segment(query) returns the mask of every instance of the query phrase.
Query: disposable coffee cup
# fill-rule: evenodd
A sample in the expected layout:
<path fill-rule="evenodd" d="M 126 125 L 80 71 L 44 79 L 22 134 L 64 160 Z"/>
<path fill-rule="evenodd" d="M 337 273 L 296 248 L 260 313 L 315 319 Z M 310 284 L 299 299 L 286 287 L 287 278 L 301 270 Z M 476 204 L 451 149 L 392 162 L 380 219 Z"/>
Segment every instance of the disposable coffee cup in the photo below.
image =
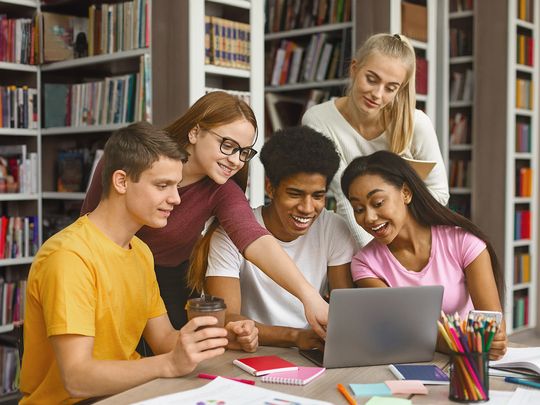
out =
<path fill-rule="evenodd" d="M 188 300 L 186 306 L 188 320 L 201 316 L 213 316 L 219 320 L 217 324 L 209 326 L 207 327 L 224 327 L 225 321 L 226 305 L 223 299 L 221 298 L 209 295 L 198 298 L 193 298 Z"/>

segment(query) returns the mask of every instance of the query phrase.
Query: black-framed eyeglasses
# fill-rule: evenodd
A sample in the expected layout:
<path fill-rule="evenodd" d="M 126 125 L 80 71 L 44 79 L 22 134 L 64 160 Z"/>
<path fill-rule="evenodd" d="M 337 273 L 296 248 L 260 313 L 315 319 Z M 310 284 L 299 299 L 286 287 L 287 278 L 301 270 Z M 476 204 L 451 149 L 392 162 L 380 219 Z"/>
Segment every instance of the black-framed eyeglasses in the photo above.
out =
<path fill-rule="evenodd" d="M 247 162 L 253 158 L 258 152 L 254 149 L 250 147 L 242 147 L 235 141 L 229 138 L 220 135 L 214 131 L 206 128 L 206 131 L 221 139 L 220 146 L 220 151 L 225 155 L 229 156 L 239 152 L 239 159 L 243 162 Z"/>

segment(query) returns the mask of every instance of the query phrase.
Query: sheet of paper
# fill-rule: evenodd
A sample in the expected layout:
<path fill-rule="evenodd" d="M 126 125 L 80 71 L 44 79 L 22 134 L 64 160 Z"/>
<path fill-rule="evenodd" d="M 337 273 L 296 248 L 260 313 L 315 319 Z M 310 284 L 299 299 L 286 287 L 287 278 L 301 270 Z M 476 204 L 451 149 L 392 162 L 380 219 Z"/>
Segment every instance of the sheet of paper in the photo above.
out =
<path fill-rule="evenodd" d="M 349 384 L 349 385 L 355 396 L 361 396 L 365 397 L 374 396 L 391 396 L 392 394 L 389 387 L 384 383 L 377 383 L 375 384 Z"/>
<path fill-rule="evenodd" d="M 328 402 L 322 401 L 287 394 L 246 384 L 231 380 L 218 377 L 202 387 L 155 398 L 139 402 L 134 405 L 193 405 L 210 404 L 231 405 L 259 405 L 279 403 L 279 405 L 332 405 Z"/>
<path fill-rule="evenodd" d="M 484 403 L 484 404 L 495 405 L 505 405 L 509 404 L 509 402 L 514 393 L 514 391 L 500 391 L 490 390 L 489 393 L 489 401 L 485 402 Z"/>
<path fill-rule="evenodd" d="M 419 381 L 415 380 L 389 380 L 384 383 L 390 388 L 392 395 L 403 394 L 420 394 L 427 395 L 428 391 L 427 387 Z"/>
<path fill-rule="evenodd" d="M 391 397 L 382 397 L 376 396 L 372 398 L 365 404 L 368 405 L 412 405 L 412 404 L 411 400 Z"/>
<path fill-rule="evenodd" d="M 540 404 L 540 390 L 533 389 L 517 388 L 513 394 L 508 404 L 509 405 L 535 404 Z"/>

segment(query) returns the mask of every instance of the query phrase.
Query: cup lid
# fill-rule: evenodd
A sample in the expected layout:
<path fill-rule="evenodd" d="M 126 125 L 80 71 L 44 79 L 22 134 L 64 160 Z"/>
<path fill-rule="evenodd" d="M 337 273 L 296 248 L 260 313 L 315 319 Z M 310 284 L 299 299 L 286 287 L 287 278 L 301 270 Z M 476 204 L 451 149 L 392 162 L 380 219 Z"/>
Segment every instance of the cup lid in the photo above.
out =
<path fill-rule="evenodd" d="M 226 305 L 223 299 L 221 298 L 209 295 L 205 295 L 204 297 L 197 298 L 193 298 L 188 300 L 186 305 L 186 309 L 191 310 L 199 311 L 203 312 L 208 311 L 208 312 L 226 309 Z"/>

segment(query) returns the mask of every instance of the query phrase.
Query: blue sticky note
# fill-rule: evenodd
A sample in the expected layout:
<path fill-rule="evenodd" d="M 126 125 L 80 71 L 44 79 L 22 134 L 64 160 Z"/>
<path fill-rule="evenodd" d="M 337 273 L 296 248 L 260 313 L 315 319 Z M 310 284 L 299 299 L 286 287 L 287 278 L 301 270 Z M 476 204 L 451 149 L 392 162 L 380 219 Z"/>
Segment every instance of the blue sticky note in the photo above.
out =
<path fill-rule="evenodd" d="M 355 396 L 371 397 L 372 396 L 391 396 L 392 394 L 390 388 L 384 383 L 378 383 L 374 384 L 349 384 L 349 385 Z"/>

